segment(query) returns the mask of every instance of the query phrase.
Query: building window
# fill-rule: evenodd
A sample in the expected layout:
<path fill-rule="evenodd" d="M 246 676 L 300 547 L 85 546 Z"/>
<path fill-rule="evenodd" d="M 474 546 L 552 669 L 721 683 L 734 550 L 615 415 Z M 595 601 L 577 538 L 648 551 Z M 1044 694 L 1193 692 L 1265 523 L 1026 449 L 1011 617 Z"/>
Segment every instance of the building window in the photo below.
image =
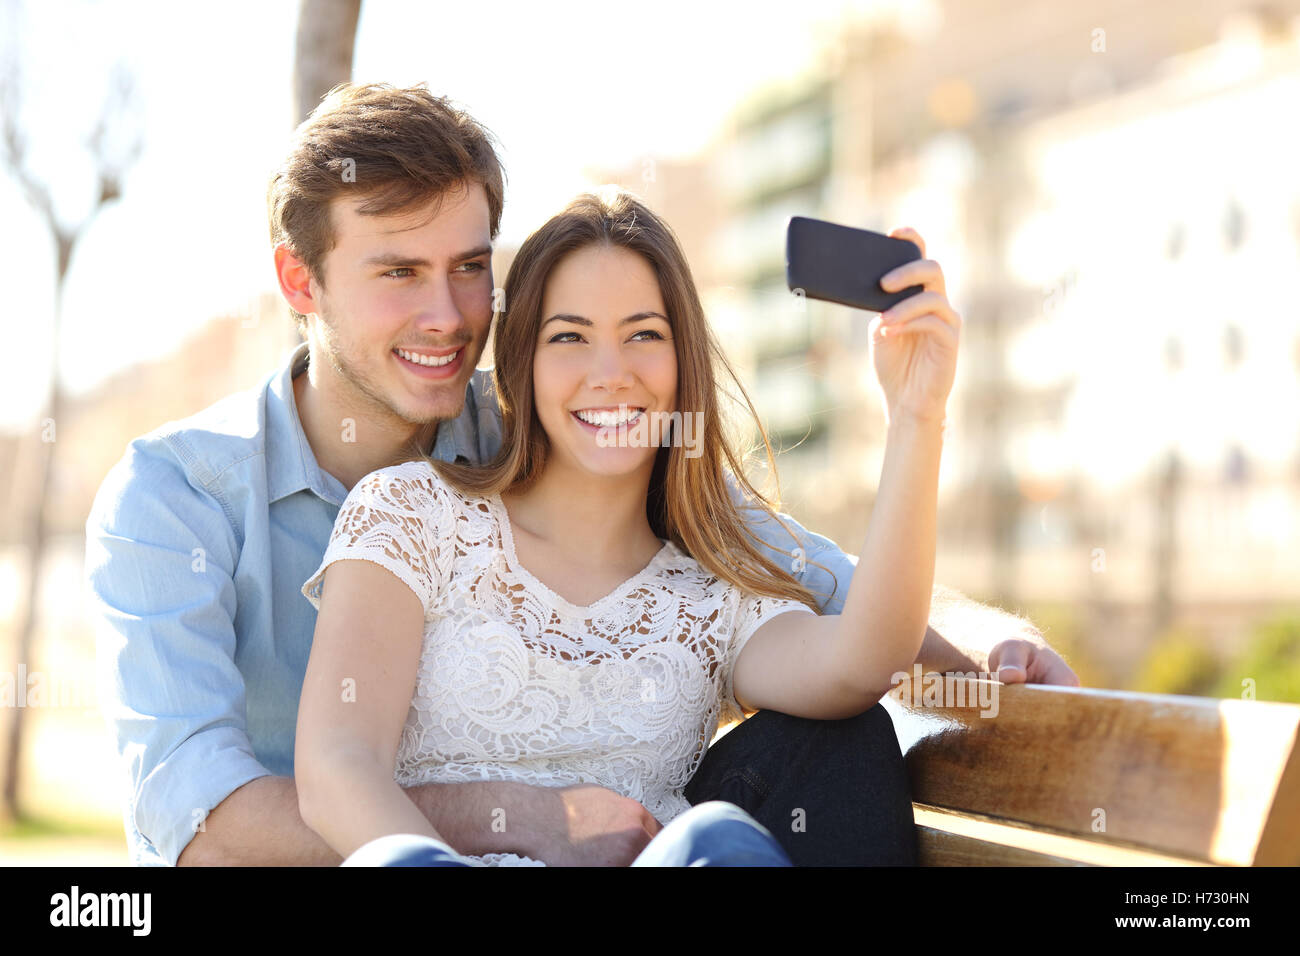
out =
<path fill-rule="evenodd" d="M 1239 326 L 1230 323 L 1225 329 L 1224 343 L 1225 359 L 1229 367 L 1235 367 L 1240 364 L 1244 356 L 1244 336 Z"/>
<path fill-rule="evenodd" d="M 1237 199 L 1231 199 L 1228 204 L 1223 223 L 1225 245 L 1229 251 L 1236 251 L 1244 241 L 1246 228 L 1245 213 Z"/>
<path fill-rule="evenodd" d="M 1183 352 L 1181 343 L 1176 336 L 1171 335 L 1166 339 L 1165 348 L 1165 359 L 1168 370 L 1172 372 L 1177 372 L 1183 367 Z"/>
<path fill-rule="evenodd" d="M 1181 257 L 1186 245 L 1186 227 L 1181 223 L 1176 223 L 1171 227 L 1166 240 L 1166 256 L 1171 261 L 1176 261 Z"/>
<path fill-rule="evenodd" d="M 1239 485 L 1244 484 L 1248 476 L 1248 463 L 1245 455 L 1240 446 L 1234 444 L 1228 450 L 1225 467 L 1225 478 L 1230 485 Z"/>

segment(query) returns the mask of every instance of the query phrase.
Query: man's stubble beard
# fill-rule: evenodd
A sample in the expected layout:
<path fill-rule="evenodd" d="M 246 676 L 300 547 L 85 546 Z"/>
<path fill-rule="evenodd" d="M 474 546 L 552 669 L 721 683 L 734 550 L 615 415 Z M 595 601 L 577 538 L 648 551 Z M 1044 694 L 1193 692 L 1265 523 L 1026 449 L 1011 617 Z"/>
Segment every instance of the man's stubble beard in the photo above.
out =
<path fill-rule="evenodd" d="M 440 422 L 455 418 L 457 414 L 441 414 L 429 413 L 412 418 L 408 413 L 394 406 L 381 390 L 362 371 L 356 368 L 347 360 L 345 350 L 337 347 L 338 336 L 336 330 L 325 318 L 323 314 L 318 314 L 319 321 L 326 333 L 320 337 L 323 352 L 330 366 L 342 381 L 346 382 L 354 394 L 376 415 L 394 418 L 413 428 L 435 426 Z"/>

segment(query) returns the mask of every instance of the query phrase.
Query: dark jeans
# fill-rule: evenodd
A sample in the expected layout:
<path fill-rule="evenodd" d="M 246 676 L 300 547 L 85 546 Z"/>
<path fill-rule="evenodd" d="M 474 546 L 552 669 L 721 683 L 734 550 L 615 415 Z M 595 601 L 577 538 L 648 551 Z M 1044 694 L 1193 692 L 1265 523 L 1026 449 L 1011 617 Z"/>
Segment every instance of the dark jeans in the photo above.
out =
<path fill-rule="evenodd" d="M 719 799 L 740 806 L 772 834 L 796 866 L 917 865 L 917 854 L 910 790 L 898 741 L 888 712 L 878 703 L 861 715 L 843 720 L 819 720 L 794 717 L 773 711 L 760 711 L 727 733 L 708 752 L 684 793 L 692 805 Z"/>

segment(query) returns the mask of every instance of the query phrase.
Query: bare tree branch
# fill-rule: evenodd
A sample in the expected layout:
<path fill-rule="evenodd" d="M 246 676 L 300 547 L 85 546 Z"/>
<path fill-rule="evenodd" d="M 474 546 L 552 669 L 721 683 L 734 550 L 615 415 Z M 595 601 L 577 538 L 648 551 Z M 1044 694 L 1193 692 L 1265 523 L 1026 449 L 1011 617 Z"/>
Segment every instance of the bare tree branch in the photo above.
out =
<path fill-rule="evenodd" d="M 26 599 L 19 624 L 17 656 L 20 663 L 30 661 L 39 616 L 38 595 L 44 561 L 51 481 L 55 460 L 55 430 L 60 422 L 64 398 L 58 376 L 64 290 L 75 248 L 103 207 L 121 196 L 123 177 L 141 153 L 142 135 L 133 120 L 135 104 L 130 77 L 123 66 L 116 67 L 98 119 L 87 140 L 98 183 L 97 196 L 89 211 L 71 225 L 59 221 L 53 198 L 55 185 L 41 180 L 28 165 L 29 143 L 20 126 L 21 86 L 19 69 L 11 64 L 0 83 L 0 158 L 45 222 L 55 246 L 56 272 L 49 389 L 33 446 L 38 450 L 31 458 L 31 475 L 15 486 L 26 490 L 27 500 L 17 502 L 16 515 L 27 523 L 24 552 L 29 562 Z M 3 792 L 0 796 L 0 815 L 15 819 L 23 815 L 18 803 L 25 706 L 11 708 Z M 16 692 L 26 695 L 25 685 Z"/>

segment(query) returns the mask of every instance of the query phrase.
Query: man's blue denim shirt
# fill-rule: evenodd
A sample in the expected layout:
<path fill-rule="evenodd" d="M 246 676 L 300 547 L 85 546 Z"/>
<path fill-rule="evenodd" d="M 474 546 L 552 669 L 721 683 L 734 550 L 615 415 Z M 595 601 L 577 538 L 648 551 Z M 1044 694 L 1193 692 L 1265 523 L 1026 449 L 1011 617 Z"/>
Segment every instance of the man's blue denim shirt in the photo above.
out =
<path fill-rule="evenodd" d="M 211 810 L 240 786 L 263 775 L 292 776 L 298 703 L 315 627 L 316 612 L 300 588 L 316 572 L 349 489 L 319 466 L 301 425 L 291 381 L 308 367 L 308 346 L 303 342 L 260 387 L 228 397 L 190 418 L 166 424 L 131 442 L 99 489 L 86 524 L 86 573 L 95 620 L 100 703 L 115 735 L 129 785 L 124 823 L 133 864 L 173 865 Z M 755 534 L 774 548 L 771 558 L 796 569 L 806 587 L 832 596 L 822 606 L 832 614 L 841 608 L 856 559 L 784 516 L 805 554 L 789 556 L 796 542 L 771 518 L 754 521 Z M 502 430 L 489 372 L 475 371 L 461 416 L 439 427 L 432 455 L 481 465 L 496 455 Z"/>

